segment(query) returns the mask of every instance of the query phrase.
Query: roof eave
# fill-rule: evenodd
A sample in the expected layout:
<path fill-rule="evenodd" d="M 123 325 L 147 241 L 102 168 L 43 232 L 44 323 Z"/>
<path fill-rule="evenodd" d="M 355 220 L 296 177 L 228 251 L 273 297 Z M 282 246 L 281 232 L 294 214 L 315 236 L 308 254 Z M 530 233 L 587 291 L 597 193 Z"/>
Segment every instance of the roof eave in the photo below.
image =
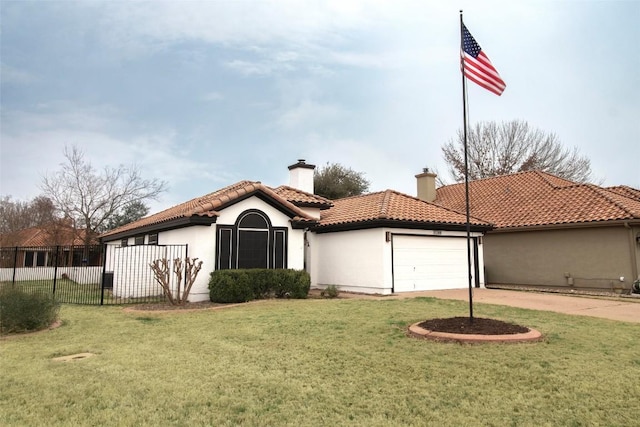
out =
<path fill-rule="evenodd" d="M 503 233 L 529 231 L 541 231 L 563 229 L 578 229 L 589 228 L 612 227 L 624 226 L 628 225 L 635 226 L 640 226 L 640 218 L 631 218 L 633 219 L 608 220 L 584 222 L 564 223 L 533 225 L 514 226 L 512 227 L 508 226 L 496 227 L 490 233 Z"/>
<path fill-rule="evenodd" d="M 152 224 L 108 235 L 100 238 L 101 242 L 108 242 L 150 233 L 170 230 L 193 226 L 209 226 L 215 222 L 216 224 L 217 216 L 205 216 L 196 215 L 188 217 L 183 217 L 164 222 Z"/>
<path fill-rule="evenodd" d="M 330 204 L 318 202 L 302 202 L 292 201 L 290 200 L 291 203 L 300 208 L 319 208 L 320 210 L 324 210 L 329 209 L 334 206 L 332 205 L 334 204 Z"/>
<path fill-rule="evenodd" d="M 429 230 L 464 231 L 466 231 L 466 224 L 441 223 L 433 222 L 424 222 L 384 219 L 375 219 L 363 221 L 325 225 L 310 228 L 312 231 L 319 234 L 331 232 L 348 231 L 386 227 L 412 229 Z M 494 228 L 490 225 L 485 225 L 471 224 L 470 230 L 474 232 L 486 232 Z"/>

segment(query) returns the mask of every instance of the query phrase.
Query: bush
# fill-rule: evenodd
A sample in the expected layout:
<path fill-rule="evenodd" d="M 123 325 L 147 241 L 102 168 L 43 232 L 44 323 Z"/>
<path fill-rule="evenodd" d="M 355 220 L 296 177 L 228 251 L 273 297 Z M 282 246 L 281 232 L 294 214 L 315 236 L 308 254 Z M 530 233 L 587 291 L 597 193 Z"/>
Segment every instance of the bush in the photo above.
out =
<path fill-rule="evenodd" d="M 278 287 L 275 293 L 278 298 L 286 297 L 298 299 L 303 299 L 307 297 L 310 287 L 310 276 L 306 271 L 300 270 L 293 270 L 282 269 L 278 270 L 273 270 L 275 277 L 275 282 Z"/>
<path fill-rule="evenodd" d="M 210 297 L 211 301 L 221 303 L 234 303 L 245 302 L 256 299 L 248 277 L 245 270 L 222 270 L 212 272 L 209 283 Z"/>
<path fill-rule="evenodd" d="M 325 298 L 337 298 L 339 295 L 339 291 L 336 285 L 328 285 L 325 289 L 320 292 L 320 295 Z"/>
<path fill-rule="evenodd" d="M 0 291 L 0 334 L 17 333 L 45 329 L 55 322 L 58 317 L 60 304 L 54 299 L 52 295 L 39 293 L 27 293 L 19 289 L 6 287 Z"/>
<path fill-rule="evenodd" d="M 243 270 L 221 270 L 212 272 L 209 283 L 210 297 L 211 301 L 221 303 L 229 303 L 242 302 L 274 296 L 278 298 L 294 298 L 301 299 L 307 297 L 310 286 L 310 278 L 308 273 L 300 270 L 282 269 L 245 269 Z"/>

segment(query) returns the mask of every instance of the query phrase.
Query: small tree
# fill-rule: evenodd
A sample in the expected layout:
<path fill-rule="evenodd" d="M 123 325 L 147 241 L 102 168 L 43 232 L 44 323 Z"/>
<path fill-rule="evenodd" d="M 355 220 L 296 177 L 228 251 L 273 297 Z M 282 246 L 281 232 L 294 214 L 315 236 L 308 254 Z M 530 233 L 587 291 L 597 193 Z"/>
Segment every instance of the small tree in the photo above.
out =
<path fill-rule="evenodd" d="M 572 181 L 586 182 L 591 179 L 590 159 L 579 154 L 577 148 L 570 150 L 563 147 L 555 134 L 530 127 L 526 121 L 515 120 L 498 124 L 494 122 L 481 122 L 469 128 L 467 137 L 469 168 L 469 178 L 473 180 L 531 170 L 541 170 Z M 459 182 L 464 180 L 464 133 L 459 129 L 456 140 L 451 140 L 442 147 L 444 158 L 448 165 L 451 176 Z"/>
<path fill-rule="evenodd" d="M 138 220 L 149 213 L 149 207 L 141 201 L 135 201 L 125 206 L 117 212 L 111 217 L 109 219 L 105 228 L 105 231 L 111 230 Z"/>
<path fill-rule="evenodd" d="M 369 189 L 370 182 L 364 178 L 364 173 L 354 171 L 339 164 L 335 163 L 331 164 L 327 163 L 324 167 L 317 169 L 314 174 L 314 190 L 316 194 L 329 199 L 336 199 L 358 195 L 365 193 Z"/>
<path fill-rule="evenodd" d="M 183 305 L 187 302 L 191 289 L 202 266 L 203 262 L 197 262 L 198 258 L 191 259 L 187 256 L 183 265 L 182 258 L 177 258 L 173 260 L 173 272 L 176 276 L 176 290 L 172 289 L 170 277 L 171 275 L 171 270 L 169 266 L 169 260 L 166 258 L 158 259 L 149 264 L 154 274 L 156 282 L 162 287 L 164 293 L 171 305 Z M 185 281 L 182 288 L 182 282 L 183 276 Z"/>

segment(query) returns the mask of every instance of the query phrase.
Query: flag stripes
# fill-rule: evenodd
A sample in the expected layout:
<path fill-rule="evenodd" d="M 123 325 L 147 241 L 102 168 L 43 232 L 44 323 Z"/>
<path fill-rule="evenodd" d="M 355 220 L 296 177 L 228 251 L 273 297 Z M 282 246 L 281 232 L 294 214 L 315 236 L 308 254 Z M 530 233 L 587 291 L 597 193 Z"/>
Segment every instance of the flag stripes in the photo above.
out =
<path fill-rule="evenodd" d="M 461 60 L 462 70 L 465 77 L 482 87 L 497 95 L 501 95 L 506 87 L 506 85 L 489 59 L 482 50 L 479 45 L 464 25 L 462 25 L 462 37 Z"/>

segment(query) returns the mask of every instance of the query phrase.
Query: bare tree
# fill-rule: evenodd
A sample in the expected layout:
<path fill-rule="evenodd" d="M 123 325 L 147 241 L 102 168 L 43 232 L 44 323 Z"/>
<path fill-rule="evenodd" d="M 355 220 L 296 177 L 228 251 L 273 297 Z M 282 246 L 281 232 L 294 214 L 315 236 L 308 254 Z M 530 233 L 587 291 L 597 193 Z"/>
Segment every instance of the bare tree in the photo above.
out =
<path fill-rule="evenodd" d="M 55 222 L 58 218 L 56 214 L 56 209 L 52 200 L 44 196 L 39 196 L 29 201 L 13 201 L 11 196 L 5 196 L 0 199 L 0 234 L 13 233 L 25 229 L 33 227 L 40 227 Z"/>
<path fill-rule="evenodd" d="M 203 261 L 197 262 L 198 258 L 192 258 L 186 257 L 184 263 L 180 257 L 173 260 L 173 271 L 176 276 L 176 287 L 172 288 L 170 278 L 171 274 L 170 262 L 167 258 L 157 259 L 149 264 L 153 272 L 156 282 L 162 287 L 164 294 L 171 305 L 184 305 L 187 301 L 192 287 L 202 266 Z M 182 285 L 183 276 L 185 280 L 184 287 Z"/>
<path fill-rule="evenodd" d="M 100 173 L 96 172 L 89 161 L 85 160 L 83 152 L 74 146 L 70 149 L 66 146 L 64 153 L 67 162 L 62 163 L 59 171 L 50 175 L 44 175 L 41 187 L 47 196 L 51 198 L 60 211 L 67 217 L 74 221 L 76 228 L 86 228 L 85 239 L 85 244 L 89 244 L 93 238 L 106 229 L 109 219 L 130 204 L 151 199 L 155 200 L 166 188 L 166 182 L 155 179 L 144 179 L 136 166 L 105 167 Z"/>
<path fill-rule="evenodd" d="M 354 171 L 339 164 L 335 163 L 331 164 L 327 163 L 327 165 L 316 170 L 314 174 L 314 192 L 318 195 L 331 199 L 337 199 L 362 194 L 368 190 L 370 182 L 364 178 L 364 173 Z"/>
<path fill-rule="evenodd" d="M 530 127 L 526 121 L 515 120 L 508 122 L 481 122 L 470 128 L 467 134 L 469 167 L 469 179 L 473 180 L 518 172 L 533 170 L 541 170 L 575 182 L 589 182 L 592 178 L 590 160 L 579 153 L 576 147 L 571 150 L 563 147 L 555 134 Z M 452 178 L 459 182 L 464 180 L 464 134 L 459 129 L 456 140 L 451 140 L 441 147 Z"/>

